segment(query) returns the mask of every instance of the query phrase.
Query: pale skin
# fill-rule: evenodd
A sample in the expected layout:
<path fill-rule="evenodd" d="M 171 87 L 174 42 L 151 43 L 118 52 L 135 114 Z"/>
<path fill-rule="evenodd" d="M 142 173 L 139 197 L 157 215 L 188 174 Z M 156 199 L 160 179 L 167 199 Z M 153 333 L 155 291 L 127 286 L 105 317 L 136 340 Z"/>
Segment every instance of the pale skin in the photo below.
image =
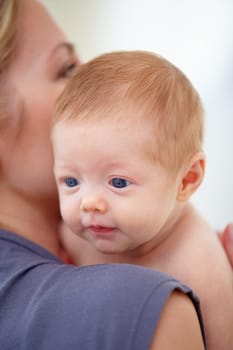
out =
<path fill-rule="evenodd" d="M 1 129 L 0 148 L 0 199 L 1 203 L 0 218 L 1 227 L 15 232 L 41 246 L 55 255 L 62 257 L 63 253 L 58 235 L 60 224 L 60 216 L 56 188 L 52 170 L 52 153 L 49 136 L 50 132 L 50 122 L 55 101 L 78 63 L 72 47 L 61 30 L 57 26 L 39 2 L 32 0 L 22 0 L 23 4 L 21 18 L 17 34 L 16 51 L 5 75 L 4 88 L 9 104 L 10 122 L 9 127 Z M 161 321 L 152 343 L 151 350 L 157 345 L 164 349 L 187 349 L 187 338 L 192 339 L 196 349 L 203 349 L 203 345 L 200 331 L 196 318 L 196 314 L 190 300 L 186 297 L 174 294 L 169 300 L 161 317 Z M 190 325 L 184 334 L 184 324 L 176 324 L 176 333 L 171 335 L 172 344 L 167 345 L 167 327 L 174 327 L 175 320 L 172 316 L 178 310 L 185 323 Z M 176 338 L 177 346 L 173 346 Z M 44 33 L 43 28 L 46 28 L 46 36 Z"/>
<path fill-rule="evenodd" d="M 191 157 L 189 162 L 183 166 L 175 177 L 170 175 L 170 172 L 152 157 L 146 156 L 151 146 L 149 140 L 153 139 L 150 126 L 141 128 L 125 114 L 120 121 L 110 114 L 105 120 L 77 121 L 59 122 L 54 129 L 52 135 L 55 163 L 54 169 L 59 192 L 61 212 L 64 220 L 71 230 L 84 240 L 74 243 L 74 236 L 69 249 L 77 264 L 84 265 L 88 264 L 116 262 L 136 264 L 159 269 L 176 277 L 192 287 L 200 297 L 207 335 L 207 344 L 211 350 L 217 350 L 221 347 L 225 350 L 231 350 L 233 345 L 232 328 L 233 320 L 232 271 L 214 231 L 188 201 L 193 192 L 197 189 L 203 179 L 205 162 L 203 152 L 198 152 Z M 209 285 L 214 286 L 210 290 Z"/>

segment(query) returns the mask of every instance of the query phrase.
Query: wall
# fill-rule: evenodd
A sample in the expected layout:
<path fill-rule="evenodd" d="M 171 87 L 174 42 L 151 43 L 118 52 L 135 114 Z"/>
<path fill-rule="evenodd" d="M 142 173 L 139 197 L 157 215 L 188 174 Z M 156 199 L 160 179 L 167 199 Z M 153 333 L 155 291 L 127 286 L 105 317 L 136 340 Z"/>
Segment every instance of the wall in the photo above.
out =
<path fill-rule="evenodd" d="M 233 5 L 232 0 L 176 0 L 116 0 L 42 0 L 61 25 L 70 39 L 75 45 L 82 60 L 87 60 L 103 52 L 124 49 L 142 49 L 155 51 L 166 57 L 184 71 L 194 84 L 202 97 L 206 112 L 206 130 L 205 149 L 207 156 L 206 176 L 203 184 L 193 197 L 193 201 L 213 226 L 220 229 L 228 222 L 233 220 L 233 99 L 233 39 L 233 23 L 232 19 Z"/>

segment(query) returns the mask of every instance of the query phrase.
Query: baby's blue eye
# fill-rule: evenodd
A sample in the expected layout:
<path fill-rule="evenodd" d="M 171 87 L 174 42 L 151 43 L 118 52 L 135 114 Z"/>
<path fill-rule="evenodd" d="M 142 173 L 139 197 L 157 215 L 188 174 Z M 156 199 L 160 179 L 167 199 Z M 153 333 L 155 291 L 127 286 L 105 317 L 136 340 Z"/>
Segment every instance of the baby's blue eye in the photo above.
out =
<path fill-rule="evenodd" d="M 70 177 L 66 177 L 65 180 L 66 185 L 69 187 L 74 187 L 79 185 L 80 184 L 78 180 L 76 178 Z"/>
<path fill-rule="evenodd" d="M 124 188 L 130 185 L 130 181 L 126 180 L 122 178 L 113 178 L 110 182 L 111 185 L 116 188 Z"/>

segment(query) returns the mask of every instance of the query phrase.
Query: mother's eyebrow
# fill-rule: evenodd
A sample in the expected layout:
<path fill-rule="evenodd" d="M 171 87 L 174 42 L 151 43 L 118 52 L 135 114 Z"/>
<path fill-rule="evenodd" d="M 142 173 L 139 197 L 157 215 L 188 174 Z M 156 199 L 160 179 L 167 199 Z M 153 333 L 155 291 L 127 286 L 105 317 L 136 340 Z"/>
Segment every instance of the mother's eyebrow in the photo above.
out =
<path fill-rule="evenodd" d="M 62 42 L 56 46 L 52 51 L 51 54 L 53 54 L 57 52 L 59 50 L 64 49 L 68 51 L 69 53 L 74 54 L 75 52 L 75 47 L 72 43 L 68 42 Z"/>

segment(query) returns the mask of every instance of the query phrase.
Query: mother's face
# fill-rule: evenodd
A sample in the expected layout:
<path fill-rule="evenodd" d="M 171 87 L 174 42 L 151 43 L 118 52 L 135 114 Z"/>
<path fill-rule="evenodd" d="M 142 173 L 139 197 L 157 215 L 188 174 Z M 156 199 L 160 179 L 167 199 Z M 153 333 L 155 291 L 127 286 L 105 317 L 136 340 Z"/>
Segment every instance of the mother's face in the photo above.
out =
<path fill-rule="evenodd" d="M 9 127 L 5 130 L 4 145 L 4 152 L 1 152 L 2 171 L 4 172 L 4 178 L 12 188 L 36 197 L 45 195 L 54 196 L 56 193 L 52 170 L 52 155 L 49 137 L 50 131 L 50 123 L 55 101 L 62 90 L 68 78 L 72 74 L 77 62 L 72 46 L 68 44 L 64 35 L 41 5 L 35 0 L 22 0 L 22 5 L 19 26 L 17 34 L 15 54 L 9 66 L 6 77 L 6 91 L 9 91 Z M 12 108 L 15 104 L 16 108 Z"/>

